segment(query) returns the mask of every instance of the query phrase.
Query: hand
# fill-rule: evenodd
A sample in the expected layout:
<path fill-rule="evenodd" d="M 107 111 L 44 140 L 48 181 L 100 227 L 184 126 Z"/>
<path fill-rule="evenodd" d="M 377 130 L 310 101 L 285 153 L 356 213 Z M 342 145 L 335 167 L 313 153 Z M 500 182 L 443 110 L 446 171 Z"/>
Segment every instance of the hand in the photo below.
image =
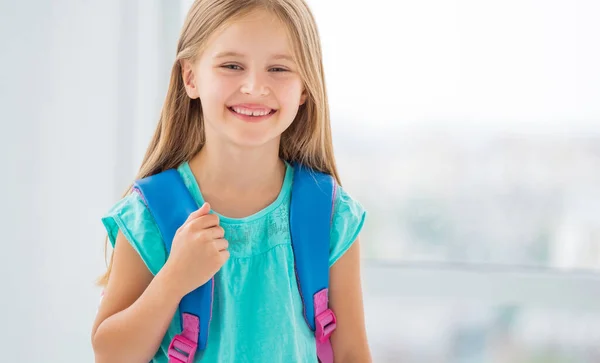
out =
<path fill-rule="evenodd" d="M 174 284 L 178 286 L 178 290 L 183 296 L 209 281 L 220 269 L 229 258 L 228 243 L 224 238 L 224 230 L 219 225 L 219 219 L 217 215 L 209 214 L 210 206 L 207 202 L 202 207 L 189 215 L 188 219 L 176 232 L 172 245 L 171 252 L 165 265 Z"/>

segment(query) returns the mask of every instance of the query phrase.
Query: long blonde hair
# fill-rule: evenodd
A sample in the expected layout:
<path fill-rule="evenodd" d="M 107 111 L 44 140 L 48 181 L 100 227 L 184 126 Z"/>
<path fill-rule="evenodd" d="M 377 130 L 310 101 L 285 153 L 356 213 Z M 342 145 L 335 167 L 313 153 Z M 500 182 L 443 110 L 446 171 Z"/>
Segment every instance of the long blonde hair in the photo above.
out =
<path fill-rule="evenodd" d="M 182 61 L 186 59 L 193 61 L 201 52 L 209 37 L 231 21 L 258 9 L 264 9 L 275 15 L 287 26 L 299 71 L 308 99 L 300 108 L 295 119 L 288 129 L 282 134 L 279 153 L 281 158 L 291 163 L 298 162 L 314 169 L 331 175 L 340 183 L 333 152 L 328 101 L 325 86 L 321 47 L 317 27 L 312 14 L 304 0 L 195 0 L 186 17 L 178 42 L 176 58 L 172 69 L 168 91 L 154 135 L 146 152 L 136 178 L 140 179 L 176 167 L 181 163 L 190 159 L 201 149 L 205 141 L 202 107 L 199 99 L 190 99 L 187 95 L 182 77 Z M 107 285 L 112 265 L 112 255 L 106 273 L 98 280 L 98 284 Z M 132 190 L 129 186 L 124 196 Z M 105 247 L 105 253 L 108 246 L 108 238 Z"/>

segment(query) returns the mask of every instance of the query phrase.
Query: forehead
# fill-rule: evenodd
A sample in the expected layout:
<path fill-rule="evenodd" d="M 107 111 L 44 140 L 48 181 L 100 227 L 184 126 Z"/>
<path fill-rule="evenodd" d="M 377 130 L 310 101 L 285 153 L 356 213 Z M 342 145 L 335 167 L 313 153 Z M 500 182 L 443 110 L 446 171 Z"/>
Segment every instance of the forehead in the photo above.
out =
<path fill-rule="evenodd" d="M 268 57 L 276 55 L 287 55 L 292 56 L 293 52 L 292 46 L 287 28 L 278 17 L 273 14 L 263 10 L 256 10 L 246 15 L 234 19 L 229 22 L 219 31 L 210 38 L 206 45 L 204 55 L 211 58 L 227 52 L 238 53 L 247 56 L 253 56 Z"/>

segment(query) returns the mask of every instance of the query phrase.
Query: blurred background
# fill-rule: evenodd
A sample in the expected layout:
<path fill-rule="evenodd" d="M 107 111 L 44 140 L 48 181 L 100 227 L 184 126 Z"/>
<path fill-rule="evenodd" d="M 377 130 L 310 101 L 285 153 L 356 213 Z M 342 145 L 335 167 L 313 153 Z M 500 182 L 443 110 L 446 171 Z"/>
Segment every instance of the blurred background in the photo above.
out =
<path fill-rule="evenodd" d="M 591 0 L 453 1 L 309 0 L 321 33 L 332 118 L 335 148 L 344 187 L 370 211 L 362 236 L 365 304 L 368 333 L 375 363 L 600 363 L 600 67 L 600 2 Z M 0 141 L 2 169 L 0 208 L 2 247 L 0 312 L 2 361 L 53 362 L 92 362 L 90 332 L 100 293 L 93 280 L 104 270 L 102 214 L 117 200 L 133 178 L 155 126 L 165 94 L 179 31 L 191 0 L 17 1 L 1 0 L 0 5 Z"/>

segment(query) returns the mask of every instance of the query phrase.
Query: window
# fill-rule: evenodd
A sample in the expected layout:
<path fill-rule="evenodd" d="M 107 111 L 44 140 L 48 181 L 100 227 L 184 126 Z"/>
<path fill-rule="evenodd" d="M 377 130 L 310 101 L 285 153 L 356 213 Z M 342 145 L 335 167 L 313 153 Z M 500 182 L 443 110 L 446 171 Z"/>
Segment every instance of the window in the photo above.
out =
<path fill-rule="evenodd" d="M 600 361 L 600 178 L 600 46 L 600 4 L 588 1 L 554 2 L 488 2 L 427 0 L 416 2 L 371 1 L 367 3 L 308 0 L 321 32 L 336 154 L 345 188 L 365 205 L 370 214 L 363 233 L 366 314 L 369 335 L 375 362 L 415 362 L 588 363 Z M 186 10 L 192 1 L 184 1 Z"/>

